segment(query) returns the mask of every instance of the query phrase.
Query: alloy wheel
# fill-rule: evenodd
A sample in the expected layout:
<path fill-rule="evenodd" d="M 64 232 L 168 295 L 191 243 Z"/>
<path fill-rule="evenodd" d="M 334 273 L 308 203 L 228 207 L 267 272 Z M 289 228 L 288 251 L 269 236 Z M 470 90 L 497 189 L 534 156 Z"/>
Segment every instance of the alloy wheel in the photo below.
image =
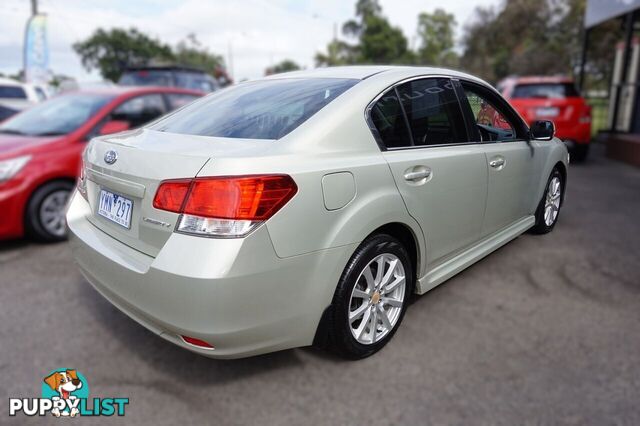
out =
<path fill-rule="evenodd" d="M 70 195 L 69 191 L 63 190 L 57 190 L 47 195 L 43 200 L 40 206 L 39 213 L 39 220 L 43 228 L 52 235 L 58 237 L 63 237 L 66 233 L 65 209 Z"/>
<path fill-rule="evenodd" d="M 349 306 L 348 319 L 352 336 L 361 344 L 369 345 L 377 342 L 384 338 L 396 325 L 403 309 L 406 286 L 405 270 L 402 263 L 398 257 L 388 252 L 377 256 L 367 264 L 361 272 L 352 291 Z"/>
<path fill-rule="evenodd" d="M 558 176 L 554 176 L 550 181 L 548 186 L 545 200 L 544 215 L 544 219 L 546 226 L 550 226 L 554 224 L 558 215 L 560 206 L 562 186 L 561 180 Z"/>

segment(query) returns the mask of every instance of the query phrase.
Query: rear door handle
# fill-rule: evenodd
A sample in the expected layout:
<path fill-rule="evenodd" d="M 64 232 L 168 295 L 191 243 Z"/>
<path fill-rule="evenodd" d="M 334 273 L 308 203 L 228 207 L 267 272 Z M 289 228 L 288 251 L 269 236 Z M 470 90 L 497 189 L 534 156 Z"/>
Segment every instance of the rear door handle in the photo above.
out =
<path fill-rule="evenodd" d="M 423 166 L 418 166 L 409 170 L 404 173 L 404 180 L 413 182 L 428 178 L 431 176 L 431 170 Z"/>
<path fill-rule="evenodd" d="M 504 166 L 505 162 L 504 158 L 500 158 L 500 157 L 490 161 L 489 164 L 492 168 L 499 168 L 503 166 Z"/>

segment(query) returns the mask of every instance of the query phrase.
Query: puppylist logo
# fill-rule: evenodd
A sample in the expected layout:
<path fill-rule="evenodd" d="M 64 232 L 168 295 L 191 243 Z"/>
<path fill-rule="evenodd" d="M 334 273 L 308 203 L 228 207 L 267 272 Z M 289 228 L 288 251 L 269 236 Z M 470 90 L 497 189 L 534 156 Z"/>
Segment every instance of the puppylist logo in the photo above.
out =
<path fill-rule="evenodd" d="M 27 416 L 43 416 L 50 414 L 56 417 L 99 416 L 125 416 L 125 408 L 129 403 L 129 398 L 89 398 L 89 385 L 85 377 L 78 370 L 62 368 L 50 372 L 43 380 L 41 398 L 9 398 L 9 416 L 15 416 L 21 413 Z"/>

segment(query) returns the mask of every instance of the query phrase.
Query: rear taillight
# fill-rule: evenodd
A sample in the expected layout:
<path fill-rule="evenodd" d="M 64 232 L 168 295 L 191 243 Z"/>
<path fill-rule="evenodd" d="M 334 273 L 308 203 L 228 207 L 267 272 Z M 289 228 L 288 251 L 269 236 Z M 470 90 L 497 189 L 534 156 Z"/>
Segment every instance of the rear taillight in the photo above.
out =
<path fill-rule="evenodd" d="M 587 123 L 591 123 L 592 118 L 591 113 L 591 106 L 585 106 L 585 107 L 579 119 L 579 122 L 583 124 Z"/>
<path fill-rule="evenodd" d="M 86 184 L 86 165 L 84 159 L 81 160 L 80 173 L 76 184 L 78 192 L 80 193 L 83 198 L 88 201 L 88 198 Z"/>
<path fill-rule="evenodd" d="M 290 200 L 297 193 L 297 186 L 289 175 L 252 175 L 250 176 L 238 176 L 199 178 L 188 180 L 165 181 L 159 186 L 152 205 L 156 208 L 181 214 L 176 230 L 183 233 L 223 237 L 240 237 L 247 234 L 272 216 Z"/>

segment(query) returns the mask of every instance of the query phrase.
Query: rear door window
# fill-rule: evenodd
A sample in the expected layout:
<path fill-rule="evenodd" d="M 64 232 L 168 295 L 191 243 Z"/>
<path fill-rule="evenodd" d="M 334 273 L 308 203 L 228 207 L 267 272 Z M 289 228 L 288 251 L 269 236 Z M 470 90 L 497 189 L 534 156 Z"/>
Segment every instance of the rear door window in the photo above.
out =
<path fill-rule="evenodd" d="M 414 145 L 419 146 L 463 143 L 468 141 L 463 115 L 453 85 L 449 79 L 437 78 L 432 78 L 411 81 L 401 85 L 397 88 L 410 128 Z"/>
<path fill-rule="evenodd" d="M 370 114 L 371 121 L 374 126 L 380 140 L 386 148 L 400 148 L 413 145 L 403 110 L 395 89 L 394 88 L 377 101 L 371 109 Z"/>

